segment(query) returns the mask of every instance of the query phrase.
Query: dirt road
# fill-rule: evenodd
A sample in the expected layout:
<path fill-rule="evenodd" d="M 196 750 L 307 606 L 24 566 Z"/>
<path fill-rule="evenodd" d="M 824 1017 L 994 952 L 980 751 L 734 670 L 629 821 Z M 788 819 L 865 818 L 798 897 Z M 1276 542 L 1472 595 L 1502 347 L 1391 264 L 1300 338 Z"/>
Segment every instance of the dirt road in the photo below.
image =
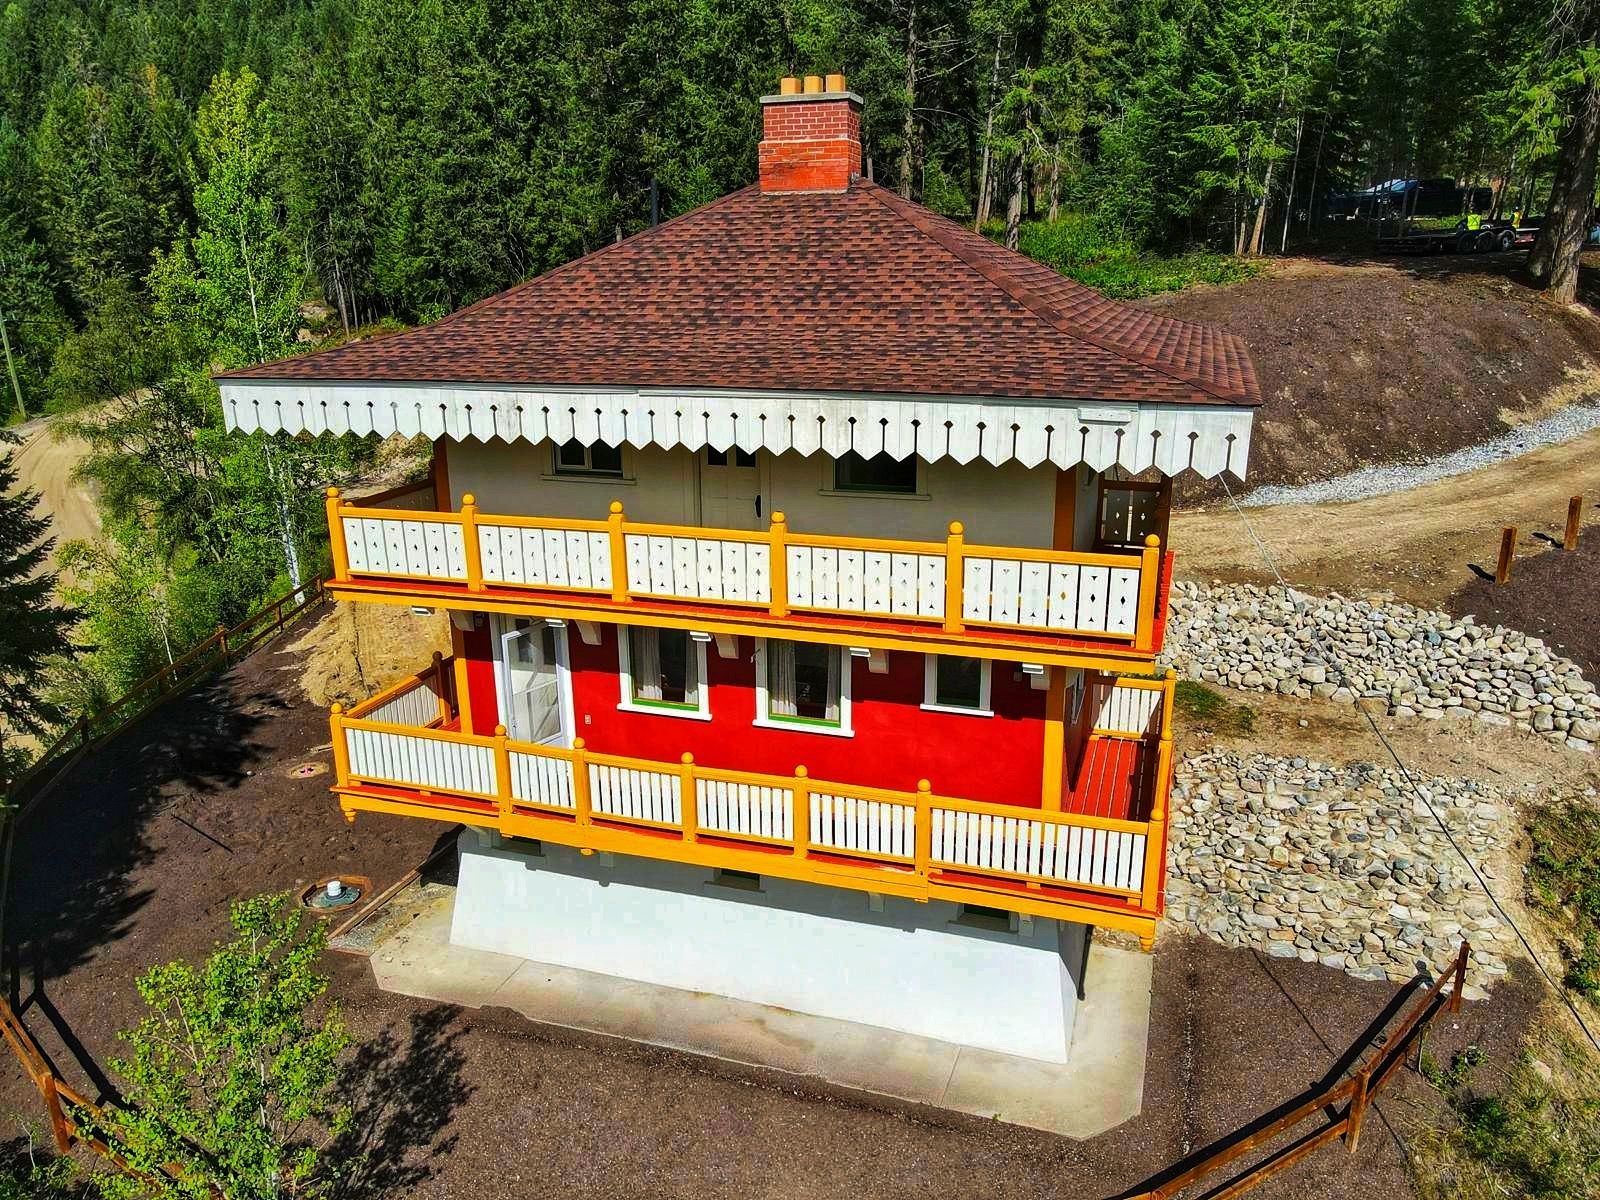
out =
<path fill-rule="evenodd" d="M 1404 492 L 1350 503 L 1268 506 L 1245 510 L 1249 520 L 1290 583 L 1313 590 L 1336 590 L 1349 594 L 1390 593 L 1410 603 L 1440 608 L 1447 598 L 1476 577 L 1473 566 L 1492 571 L 1503 525 L 1519 526 L 1518 557 L 1544 552 L 1560 535 L 1571 495 L 1586 495 L 1585 527 L 1600 525 L 1594 506 L 1600 499 L 1600 430 L 1585 436 L 1502 463 Z M 1178 552 L 1178 574 L 1189 579 L 1267 582 L 1271 577 L 1236 513 L 1226 502 L 1174 514 L 1171 541 Z"/>
<path fill-rule="evenodd" d="M 72 473 L 87 451 L 87 445 L 78 439 L 59 439 L 54 435 L 49 418 L 41 418 L 22 425 L 15 431 L 25 440 L 16 450 L 15 460 L 21 484 L 40 492 L 40 510 L 51 518 L 52 532 L 58 547 L 69 540 L 98 538 L 102 526 L 91 490 L 73 480 Z"/>

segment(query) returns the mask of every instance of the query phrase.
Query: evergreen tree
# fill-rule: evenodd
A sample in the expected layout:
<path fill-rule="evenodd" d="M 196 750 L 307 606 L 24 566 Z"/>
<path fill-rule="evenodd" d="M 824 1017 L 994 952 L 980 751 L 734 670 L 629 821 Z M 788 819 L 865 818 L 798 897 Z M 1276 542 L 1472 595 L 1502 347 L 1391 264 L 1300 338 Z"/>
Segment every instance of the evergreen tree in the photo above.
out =
<path fill-rule="evenodd" d="M 48 667 L 53 660 L 73 653 L 68 634 L 77 618 L 75 612 L 55 602 L 57 576 L 48 566 L 54 539 L 49 536 L 49 518 L 37 512 L 38 492 L 20 488 L 12 449 L 0 454 L 0 731 L 40 734 L 60 719 L 61 713 L 45 697 Z M 9 751 L 5 756 L 8 768 L 15 760 Z"/>

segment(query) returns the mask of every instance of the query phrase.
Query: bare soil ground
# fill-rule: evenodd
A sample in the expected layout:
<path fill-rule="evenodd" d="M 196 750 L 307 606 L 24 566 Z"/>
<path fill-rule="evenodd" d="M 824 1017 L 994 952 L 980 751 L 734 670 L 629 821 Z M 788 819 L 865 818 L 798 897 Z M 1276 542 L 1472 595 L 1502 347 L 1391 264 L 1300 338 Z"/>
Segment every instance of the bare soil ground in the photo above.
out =
<path fill-rule="evenodd" d="M 1218 326 L 1240 335 L 1251 350 L 1265 397 L 1252 438 L 1250 484 L 1294 483 L 1326 478 L 1374 463 L 1420 460 L 1475 444 L 1589 394 L 1600 393 L 1600 320 L 1583 308 L 1560 309 L 1543 302 L 1517 276 L 1521 254 L 1413 259 L 1289 259 L 1278 261 L 1253 280 L 1224 287 L 1197 288 L 1142 302 L 1165 313 Z M 1600 275 L 1600 259 L 1596 259 L 1586 276 Z"/>
<path fill-rule="evenodd" d="M 1494 567 L 1503 525 L 1520 526 L 1519 556 L 1543 554 L 1560 535 L 1572 494 L 1600 495 L 1600 431 L 1572 441 L 1402 493 L 1340 504 L 1262 506 L 1244 512 L 1290 583 L 1319 591 L 1336 590 L 1347 595 L 1391 594 L 1411 603 L 1443 609 L 1450 597 Z M 1174 512 L 1171 537 L 1181 577 L 1269 582 L 1272 577 L 1230 503 L 1213 501 L 1203 508 Z M 1598 518 L 1591 506 L 1586 513 L 1587 537 L 1596 540 Z M 1522 562 L 1516 569 L 1529 576 L 1533 562 Z M 1585 598 L 1575 593 L 1570 597 L 1580 609 Z M 1568 605 L 1562 620 L 1577 610 Z"/>
<path fill-rule="evenodd" d="M 1534 634 L 1582 666 L 1586 679 L 1600 679 L 1600 526 L 1588 526 L 1575 551 L 1569 553 L 1542 541 L 1538 556 L 1515 562 L 1509 584 L 1498 586 L 1490 580 L 1474 578 L 1445 601 L 1445 609 L 1460 616 L 1471 612 L 1481 622 L 1498 623 Z M 1592 469 L 1600 476 L 1600 463 Z"/>
<path fill-rule="evenodd" d="M 78 463 L 87 452 L 87 445 L 76 439 L 56 438 L 48 418 L 28 422 L 14 431 L 23 438 L 14 460 L 22 486 L 36 489 L 40 494 L 39 511 L 49 516 L 52 524 L 51 533 L 58 547 L 70 540 L 93 540 L 99 537 L 101 522 L 92 491 L 71 478 Z"/>
<path fill-rule="evenodd" d="M 340 602 L 329 616 L 311 626 L 290 649 L 305 653 L 305 665 L 300 683 L 306 699 L 323 708 L 336 701 L 348 705 L 368 697 L 425 666 L 435 650 L 448 656 L 452 650 L 448 616 L 442 609 L 424 616 L 401 606 Z"/>
<path fill-rule="evenodd" d="M 355 1090 L 370 1157 L 346 1196 L 603 1197 L 914 1197 L 959 1187 L 970 1194 L 1108 1196 L 1154 1182 L 1164 1167 L 1347 1067 L 1343 1052 L 1376 1021 L 1393 1018 L 1395 991 L 1310 964 L 1272 960 L 1168 931 L 1157 945 L 1145 1111 L 1136 1121 L 1082 1144 L 1005 1125 L 882 1104 L 632 1044 L 578 1038 L 495 1011 L 462 1011 L 378 992 L 363 960 L 330 956 L 337 992 L 360 1042 Z M 330 871 L 366 874 L 380 885 L 404 873 L 454 830 L 430 823 L 368 815 L 347 827 L 325 790 L 327 777 L 298 770 L 328 762 L 323 711 L 295 698 L 307 651 L 268 648 L 205 691 L 179 698 L 82 765 L 20 836 L 11 920 L 26 1021 L 70 1078 L 98 1088 L 118 1030 L 139 1014 L 134 977 L 155 962 L 200 956 L 224 933 L 228 902 L 263 890 L 299 887 Z M 1394 1134 L 1435 1111 L 1433 1093 L 1408 1073 L 1382 1100 L 1355 1157 L 1330 1145 L 1257 1194 L 1359 1200 L 1408 1192 L 1404 1155 Z M 1509 1057 L 1539 1000 L 1536 987 L 1517 974 L 1488 1001 L 1470 1004 L 1429 1040 L 1436 1056 L 1473 1042 Z M 0 1060 L 0 1113 L 36 1114 L 39 1101 L 9 1058 Z"/>

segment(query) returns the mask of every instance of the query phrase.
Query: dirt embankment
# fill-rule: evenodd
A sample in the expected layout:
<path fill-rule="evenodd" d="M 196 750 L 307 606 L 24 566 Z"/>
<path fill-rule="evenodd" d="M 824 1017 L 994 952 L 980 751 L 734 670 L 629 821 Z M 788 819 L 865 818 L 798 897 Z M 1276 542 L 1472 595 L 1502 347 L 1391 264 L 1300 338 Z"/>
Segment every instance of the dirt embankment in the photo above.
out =
<path fill-rule="evenodd" d="M 1242 336 L 1252 354 L 1265 395 L 1252 440 L 1249 485 L 1286 484 L 1328 478 L 1363 466 L 1420 460 L 1476 444 L 1579 399 L 1600 396 L 1600 320 L 1579 308 L 1561 309 L 1545 303 L 1515 277 L 1521 255 L 1341 263 L 1294 258 L 1275 264 L 1252 281 L 1221 288 L 1196 289 L 1144 302 L 1169 314 L 1210 324 Z"/>

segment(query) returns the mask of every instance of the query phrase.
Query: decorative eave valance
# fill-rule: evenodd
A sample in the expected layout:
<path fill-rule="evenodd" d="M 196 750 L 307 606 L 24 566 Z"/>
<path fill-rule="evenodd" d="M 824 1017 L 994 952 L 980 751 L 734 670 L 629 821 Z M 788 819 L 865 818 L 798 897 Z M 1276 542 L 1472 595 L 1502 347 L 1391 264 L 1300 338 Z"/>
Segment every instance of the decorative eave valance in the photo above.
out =
<path fill-rule="evenodd" d="M 538 442 L 549 441 L 727 450 L 872 455 L 1000 464 L 1015 461 L 1030 467 L 1050 462 L 1065 469 L 1081 462 L 1099 472 L 1115 465 L 1135 474 L 1153 466 L 1169 476 L 1191 469 L 1207 479 L 1226 471 L 1242 480 L 1246 473 L 1254 408 L 1216 404 L 1143 404 L 1072 400 L 1008 402 L 1002 400 L 867 394 L 668 389 L 573 390 L 493 388 L 421 384 L 315 383 L 224 379 L 220 381 L 225 423 L 231 431 L 344 434 Z"/>

